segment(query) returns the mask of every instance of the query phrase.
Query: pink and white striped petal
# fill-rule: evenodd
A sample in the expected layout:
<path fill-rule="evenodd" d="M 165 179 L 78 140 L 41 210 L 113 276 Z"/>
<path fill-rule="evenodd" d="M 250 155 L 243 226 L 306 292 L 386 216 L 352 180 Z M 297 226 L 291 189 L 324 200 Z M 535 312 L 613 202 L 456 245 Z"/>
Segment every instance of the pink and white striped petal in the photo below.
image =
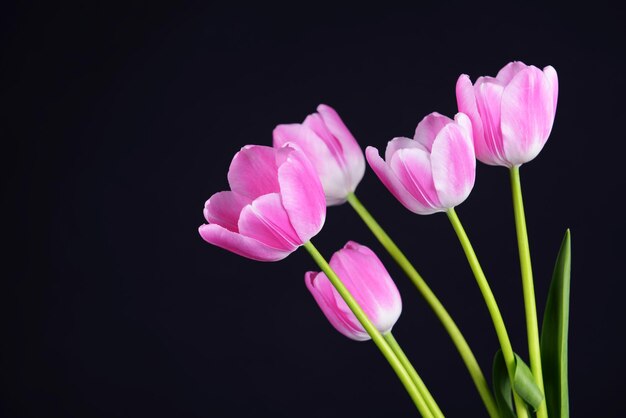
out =
<path fill-rule="evenodd" d="M 236 233 L 216 224 L 204 224 L 199 227 L 199 232 L 202 238 L 209 243 L 247 258 L 259 261 L 278 261 L 287 257 L 292 252 L 270 247 L 252 238 Z"/>
<path fill-rule="evenodd" d="M 551 87 L 553 95 L 553 103 L 554 113 L 556 113 L 556 109 L 558 100 L 558 77 L 555 69 L 551 66 L 546 66 L 543 70 L 544 75 L 547 79 Z"/>
<path fill-rule="evenodd" d="M 490 156 L 490 152 L 485 142 L 483 128 L 483 124 L 477 107 L 473 84 L 468 76 L 464 74 L 459 77 L 456 86 L 456 92 L 457 104 L 459 111 L 467 115 L 471 121 L 474 145 L 476 156 L 479 160 L 492 165 L 497 165 Z"/>
<path fill-rule="evenodd" d="M 527 65 L 520 61 L 513 61 L 504 66 L 498 73 L 495 77 L 504 85 L 509 84 L 512 79 L 521 71 L 527 68 Z"/>
<path fill-rule="evenodd" d="M 475 177 L 476 161 L 471 137 L 471 123 L 466 115 L 462 113 L 458 113 L 455 118 L 456 123 L 451 123 L 444 127 L 438 135 L 433 145 L 431 159 L 433 180 L 441 205 L 445 208 L 452 208 L 463 202 L 469 195 L 474 185 Z"/>
<path fill-rule="evenodd" d="M 536 157 L 543 147 L 550 133 L 554 119 L 554 87 L 547 77 L 538 68 L 531 66 L 517 74 L 504 90 L 501 105 L 502 112 L 501 121 L 503 148 L 508 161 L 513 165 L 519 165 L 529 161 Z"/>
<path fill-rule="evenodd" d="M 279 193 L 273 193 L 259 197 L 242 210 L 238 225 L 239 231 L 242 235 L 253 238 L 272 248 L 292 252 L 301 244 L 297 234 L 290 222 L 289 217 L 282 204 Z"/>
<path fill-rule="evenodd" d="M 344 151 L 341 142 L 332 133 L 326 125 L 321 115 L 317 113 L 313 113 L 306 117 L 302 125 L 310 129 L 326 144 L 334 159 L 345 169 L 346 164 L 343 157 Z"/>
<path fill-rule="evenodd" d="M 275 158 L 275 152 L 273 148 L 265 146 L 253 145 L 247 145 L 240 150 L 234 157 L 230 165 L 228 173 L 228 181 L 232 191 L 247 197 L 253 199 L 265 194 L 279 192 L 279 186 L 277 180 L 277 168 Z"/>
<path fill-rule="evenodd" d="M 325 142 L 308 126 L 301 124 L 285 124 L 276 126 L 273 133 L 273 144 L 275 148 L 279 148 L 287 144 L 294 144 L 304 152 L 315 168 L 320 178 L 326 197 L 327 204 L 331 205 L 345 202 L 345 197 L 351 190 L 341 167 L 333 156 Z"/>
<path fill-rule="evenodd" d="M 486 153 L 480 156 L 486 158 L 480 160 L 487 164 L 508 166 L 505 156 L 502 137 L 500 128 L 501 118 L 501 103 L 504 86 L 499 80 L 489 77 L 480 77 L 477 81 L 475 87 L 475 94 L 478 111 L 482 119 L 483 125 L 484 144 L 486 148 Z"/>
<path fill-rule="evenodd" d="M 331 259 L 330 265 L 365 312 L 368 317 L 382 334 L 391 330 L 401 313 L 402 305 L 400 294 L 391 277 L 378 257 L 368 248 L 353 242 L 348 242 L 341 250 L 336 252 Z"/>
<path fill-rule="evenodd" d="M 343 150 L 343 158 L 351 178 L 351 189 L 354 190 L 361 180 L 365 171 L 365 159 L 361 148 L 356 140 L 339 115 L 332 107 L 322 104 L 316 108 L 324 123 L 332 134 L 339 142 Z"/>
<path fill-rule="evenodd" d="M 422 213 L 429 210 L 429 207 L 425 206 L 414 197 L 411 194 L 396 175 L 388 164 L 381 158 L 377 149 L 370 146 L 366 148 L 366 157 L 369 164 L 372 169 L 381 181 L 397 200 L 409 210 L 415 213 Z"/>
<path fill-rule="evenodd" d="M 216 193 L 207 200 L 205 204 L 204 213 L 205 219 L 210 223 L 219 225 L 233 232 L 238 232 L 238 222 L 241 211 L 247 205 L 251 203 L 250 199 L 244 196 L 231 191 L 225 191 Z"/>
<path fill-rule="evenodd" d="M 422 119 L 417 125 L 414 136 L 415 141 L 421 144 L 431 153 L 433 143 L 438 133 L 448 124 L 453 120 L 437 112 L 433 112 Z"/>
<path fill-rule="evenodd" d="M 393 155 L 389 165 L 396 176 L 413 197 L 426 209 L 419 214 L 428 214 L 440 211 L 440 202 L 433 181 L 432 170 L 429 152 L 416 148 L 405 148 L 396 151 Z"/>
<path fill-rule="evenodd" d="M 334 288 L 327 277 L 323 272 L 314 272 L 310 271 L 305 274 L 305 283 L 308 289 L 311 293 L 322 311 L 333 327 L 342 334 L 351 339 L 358 341 L 365 341 L 370 339 L 368 334 L 352 313 L 345 302 Z"/>
<path fill-rule="evenodd" d="M 320 231 L 325 221 L 326 211 L 326 202 L 323 188 L 315 168 L 302 151 L 287 146 L 278 150 L 279 159 L 283 161 L 279 163 L 278 176 L 278 181 L 282 198 L 282 203 L 300 240 L 300 244 L 307 242 Z"/>
<path fill-rule="evenodd" d="M 389 141 L 386 148 L 385 155 L 385 161 L 390 162 L 393 156 L 398 150 L 403 149 L 407 149 L 416 148 L 427 152 L 427 149 L 423 145 L 416 141 L 410 138 L 404 137 L 397 137 Z"/>

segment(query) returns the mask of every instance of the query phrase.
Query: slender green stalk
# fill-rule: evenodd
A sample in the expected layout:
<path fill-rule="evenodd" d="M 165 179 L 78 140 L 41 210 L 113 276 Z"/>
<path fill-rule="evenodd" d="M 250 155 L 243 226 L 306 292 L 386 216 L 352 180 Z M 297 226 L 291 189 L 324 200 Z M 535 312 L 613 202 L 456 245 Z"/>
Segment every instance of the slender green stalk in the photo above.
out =
<path fill-rule="evenodd" d="M 445 417 L 432 395 L 420 377 L 410 361 L 391 332 L 389 332 L 383 336 L 401 362 L 422 395 L 434 417 L 439 418 L 443 418 Z"/>
<path fill-rule="evenodd" d="M 392 349 L 387 343 L 382 335 L 372 323 L 345 286 L 313 244 L 309 240 L 304 246 L 328 278 L 339 294 L 343 299 L 385 357 L 406 389 L 421 415 L 425 418 L 434 418 L 427 405 L 425 400 L 400 361 Z"/>
<path fill-rule="evenodd" d="M 491 418 L 496 418 L 500 415 L 488 383 L 472 351 L 460 330 L 446 309 L 411 263 L 390 237 L 380 226 L 355 195 L 351 193 L 348 197 L 348 201 L 379 241 L 405 273 L 413 283 L 445 328 L 463 360 L 470 375 Z"/>
<path fill-rule="evenodd" d="M 492 319 L 495 329 L 502 351 L 511 383 L 513 386 L 515 366 L 515 358 L 511 343 L 505 326 L 504 321 L 494 296 L 467 235 L 454 209 L 452 208 L 446 212 L 449 218 L 462 246 Z M 527 418 L 528 414 L 524 404 L 517 394 L 513 391 L 514 400 L 518 418 Z"/>
<path fill-rule="evenodd" d="M 514 213 L 518 244 L 526 320 L 527 333 L 531 371 L 540 390 L 544 392 L 543 376 L 542 369 L 538 322 L 535 298 L 534 285 L 528 238 L 522 194 L 519 167 L 513 167 L 510 171 L 510 175 L 512 192 Z M 547 418 L 547 414 L 546 403 L 544 402 L 538 407 L 537 414 L 537 418 Z"/>

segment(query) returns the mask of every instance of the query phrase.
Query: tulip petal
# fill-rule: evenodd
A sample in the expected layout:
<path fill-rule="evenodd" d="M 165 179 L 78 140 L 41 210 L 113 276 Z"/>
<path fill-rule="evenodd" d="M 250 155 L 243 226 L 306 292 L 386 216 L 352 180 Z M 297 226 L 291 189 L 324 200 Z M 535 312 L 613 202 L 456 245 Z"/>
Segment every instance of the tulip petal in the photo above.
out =
<path fill-rule="evenodd" d="M 377 327 L 383 333 L 391 329 L 401 313 L 402 305 L 400 294 L 392 279 L 377 255 L 370 249 L 355 242 L 348 242 L 342 250 L 336 252 L 331 259 L 330 264 L 333 269 L 342 280 L 350 292 L 364 310 L 368 317 Z"/>
<path fill-rule="evenodd" d="M 366 157 L 369 164 L 372 169 L 381 181 L 397 200 L 409 210 L 415 213 L 422 213 L 429 210 L 429 209 L 413 197 L 399 179 L 388 164 L 381 158 L 377 149 L 370 146 L 366 148 Z"/>
<path fill-rule="evenodd" d="M 343 155 L 346 166 L 351 178 L 352 192 L 363 178 L 365 170 L 365 159 L 361 148 L 356 140 L 338 114 L 332 107 L 322 104 L 316 108 L 324 123 L 332 134 L 339 142 L 343 150 Z"/>
<path fill-rule="evenodd" d="M 463 202 L 468 196 L 474 185 L 475 177 L 476 161 L 471 136 L 471 123 L 468 117 L 462 113 L 458 113 L 455 118 L 458 123 L 450 123 L 439 132 L 432 148 L 431 160 L 433 180 L 441 205 L 446 208 L 452 208 Z"/>
<path fill-rule="evenodd" d="M 486 164 L 495 165 L 503 165 L 499 159 L 493 157 L 490 150 L 485 141 L 483 125 L 478 109 L 473 85 L 467 75 L 461 75 L 457 81 L 456 90 L 457 103 L 459 112 L 466 114 L 471 121 L 473 135 L 473 139 L 476 156 L 479 160 Z"/>
<path fill-rule="evenodd" d="M 280 187 L 280 193 L 282 197 L 282 203 L 297 234 L 301 243 L 307 242 L 320 231 L 324 223 L 326 214 L 326 203 L 322 185 L 315 169 L 302 151 L 287 146 L 278 150 L 279 158 L 278 180 Z"/>
<path fill-rule="evenodd" d="M 321 115 L 317 113 L 314 113 L 307 116 L 302 124 L 312 130 L 327 146 L 334 158 L 336 160 L 344 167 L 347 165 L 343 158 L 344 152 L 341 142 L 334 136 L 326 125 Z"/>
<path fill-rule="evenodd" d="M 349 192 L 353 191 L 350 184 L 337 160 L 335 159 L 327 145 L 310 127 L 302 124 L 285 124 L 276 126 L 273 132 L 273 144 L 275 148 L 279 148 L 288 143 L 295 144 L 303 151 L 314 166 L 321 180 L 326 198 L 327 205 L 339 204 L 345 202 L 345 197 Z"/>
<path fill-rule="evenodd" d="M 265 194 L 279 192 L 279 186 L 277 180 L 277 169 L 275 157 L 275 151 L 272 147 L 253 145 L 247 145 L 240 150 L 234 157 L 229 168 L 228 177 L 229 184 L 232 191 L 247 197 L 253 199 Z"/>
<path fill-rule="evenodd" d="M 475 92 L 476 100 L 478 111 L 483 123 L 483 134 L 486 158 L 480 160 L 487 164 L 496 165 L 511 166 L 506 160 L 502 142 L 502 134 L 500 129 L 501 123 L 501 101 L 504 88 L 500 81 L 494 78 L 488 77 L 481 77 L 476 81 Z"/>
<path fill-rule="evenodd" d="M 316 108 L 325 125 L 333 136 L 337 139 L 346 152 L 355 152 L 362 153 L 360 148 L 356 140 L 335 110 L 331 107 L 325 104 L 321 104 Z"/>
<path fill-rule="evenodd" d="M 426 209 L 420 214 L 428 214 L 440 211 L 440 202 L 433 182 L 431 162 L 429 152 L 415 148 L 405 148 L 397 151 L 393 156 L 389 165 L 397 177 L 415 199 Z"/>
<path fill-rule="evenodd" d="M 433 112 L 422 119 L 418 124 L 416 128 L 414 137 L 415 141 L 421 144 L 430 152 L 432 148 L 432 145 L 437 135 L 443 128 L 443 127 L 452 122 L 450 118 L 436 112 Z"/>
<path fill-rule="evenodd" d="M 316 155 L 319 153 L 323 153 L 326 157 L 331 155 L 327 145 L 310 127 L 302 124 L 280 124 L 282 125 L 277 125 L 273 131 L 273 144 L 274 148 L 278 149 L 290 144 L 297 144 L 306 154 L 310 161 L 313 161 L 312 157 L 308 157 L 310 150 L 310 154 Z"/>
<path fill-rule="evenodd" d="M 371 339 L 367 333 L 335 289 L 334 288 L 325 274 L 320 272 L 307 272 L 305 275 L 305 283 L 324 314 L 334 328 L 342 334 L 351 339 L 358 341 L 365 341 Z"/>
<path fill-rule="evenodd" d="M 416 141 L 410 138 L 402 137 L 397 137 L 389 141 L 386 148 L 385 155 L 385 161 L 389 162 L 397 151 L 401 149 L 410 148 L 415 148 L 427 151 L 427 150 L 423 145 Z"/>
<path fill-rule="evenodd" d="M 533 159 L 541 151 L 550 133 L 554 118 L 554 87 L 540 69 L 531 66 L 517 74 L 505 89 L 502 95 L 502 134 L 504 150 L 508 161 L 513 165 L 520 165 Z"/>
<path fill-rule="evenodd" d="M 553 104 L 554 112 L 556 115 L 556 110 L 558 98 L 558 77 L 555 69 L 551 66 L 546 66 L 543 70 L 544 75 L 550 84 L 553 95 Z"/>
<path fill-rule="evenodd" d="M 250 199 L 242 195 L 229 191 L 224 191 L 215 194 L 205 203 L 204 214 L 207 221 L 212 224 L 217 224 L 233 232 L 238 232 L 238 221 L 240 213 L 245 206 L 251 203 Z"/>
<path fill-rule="evenodd" d="M 520 61 L 513 61 L 504 66 L 498 73 L 495 77 L 504 85 L 509 84 L 514 77 L 518 73 L 528 67 L 527 65 Z"/>
<path fill-rule="evenodd" d="M 244 257 L 259 261 L 278 261 L 283 259 L 288 256 L 291 252 L 270 247 L 252 238 L 244 236 L 229 230 L 217 224 L 204 224 L 199 227 L 199 233 L 205 241 Z"/>
<path fill-rule="evenodd" d="M 298 246 L 302 244 L 290 222 L 289 217 L 282 204 L 280 196 L 277 192 L 256 198 L 251 204 L 246 206 L 242 211 L 238 223 L 238 227 L 241 234 L 255 239 L 268 246 L 282 250 L 293 252 Z"/>

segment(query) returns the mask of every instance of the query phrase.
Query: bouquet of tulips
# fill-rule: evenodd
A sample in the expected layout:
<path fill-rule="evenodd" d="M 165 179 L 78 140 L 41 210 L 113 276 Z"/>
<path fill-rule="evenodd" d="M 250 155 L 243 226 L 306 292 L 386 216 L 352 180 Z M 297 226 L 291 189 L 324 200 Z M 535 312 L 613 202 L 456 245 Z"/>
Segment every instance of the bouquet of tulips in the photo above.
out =
<path fill-rule="evenodd" d="M 468 75 L 461 75 L 455 85 L 459 113 L 452 119 L 438 113 L 427 114 L 417 125 L 413 138 L 397 137 L 388 142 L 383 159 L 377 149 L 369 146 L 364 153 L 338 114 L 329 106 L 321 105 L 301 123 L 278 125 L 273 132 L 273 146 L 245 145 L 234 157 L 227 172 L 230 190 L 214 194 L 205 204 L 204 213 L 207 223 L 199 227 L 200 236 L 210 243 L 248 258 L 261 261 L 279 261 L 303 245 L 322 271 L 305 273 L 305 284 L 331 325 L 348 338 L 360 341 L 372 339 L 395 372 L 423 417 L 444 417 L 442 410 L 392 334 L 392 329 L 401 312 L 402 304 L 399 292 L 381 261 L 370 248 L 352 241 L 336 252 L 328 262 L 310 241 L 324 225 L 327 207 L 348 202 L 412 282 L 445 328 L 463 360 L 490 417 L 568 417 L 567 349 L 570 273 L 570 235 L 568 230 L 558 254 L 540 332 L 535 300 L 533 278 L 520 179 L 520 166 L 536 157 L 548 139 L 554 121 L 558 92 L 557 73 L 551 65 L 542 69 L 511 61 L 494 77 L 479 77 L 473 85 Z M 494 358 L 491 387 L 465 338 L 446 309 L 413 265 L 357 198 L 354 192 L 365 173 L 366 159 L 373 171 L 396 199 L 411 212 L 422 215 L 444 212 L 457 235 L 489 312 L 500 346 Z M 495 297 L 455 209 L 467 198 L 475 182 L 476 159 L 486 164 L 509 168 L 526 319 L 529 356 L 529 366 L 514 351 Z"/>

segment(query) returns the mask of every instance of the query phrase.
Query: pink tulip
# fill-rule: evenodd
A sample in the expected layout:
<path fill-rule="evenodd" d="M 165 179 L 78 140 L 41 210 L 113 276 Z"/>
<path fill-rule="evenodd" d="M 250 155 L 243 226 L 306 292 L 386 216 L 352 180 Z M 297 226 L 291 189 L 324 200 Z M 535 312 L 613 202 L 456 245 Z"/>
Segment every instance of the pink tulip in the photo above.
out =
<path fill-rule="evenodd" d="M 511 168 L 530 161 L 537 156 L 545 144 L 553 126 L 558 96 L 558 80 L 556 70 L 550 65 L 542 70 L 534 66 L 529 66 L 517 61 L 508 64 L 500 70 L 496 77 L 479 77 L 473 86 L 468 75 L 461 75 L 457 81 L 456 94 L 459 111 L 468 115 L 472 122 L 476 155 L 479 160 L 486 164 L 503 166 Z"/>
<path fill-rule="evenodd" d="M 384 161 L 375 147 L 366 148 L 367 159 L 371 167 L 383 183 L 390 191 L 407 209 L 418 214 L 430 214 L 446 210 L 463 202 L 469 194 L 474 184 L 475 176 L 475 156 L 472 141 L 472 130 L 469 118 L 462 113 L 458 113 L 453 120 L 435 112 L 425 117 L 418 125 L 413 139 L 401 137 L 395 138 L 388 143 Z"/>
<path fill-rule="evenodd" d="M 318 113 L 314 113 L 306 117 L 302 124 L 288 124 L 278 125 L 273 132 L 273 145 L 278 148 L 287 142 L 295 143 L 307 156 L 316 168 L 324 189 L 327 205 L 337 205 L 345 202 L 348 195 L 354 192 L 365 172 L 365 160 L 361 149 L 355 139 L 334 109 L 322 104 L 317 107 Z"/>
<path fill-rule="evenodd" d="M 375 253 L 368 248 L 357 243 L 351 241 L 333 255 L 329 264 L 355 299 L 370 320 L 383 335 L 390 331 L 400 316 L 402 305 L 400 294 L 391 277 Z M 363 341 L 370 339 L 368 334 L 357 319 L 323 272 L 306 272 L 305 281 L 307 287 L 329 321 L 340 333 L 354 340 Z"/>
<path fill-rule="evenodd" d="M 325 220 L 326 209 L 322 187 L 314 168 L 302 152 L 286 144 L 280 148 L 252 145 L 245 146 L 233 157 L 228 174 L 228 180 L 231 190 L 214 194 L 205 204 L 204 214 L 208 224 L 200 225 L 199 232 L 203 239 L 210 243 L 251 259 L 262 261 L 276 261 L 284 258 L 319 232 Z"/>

